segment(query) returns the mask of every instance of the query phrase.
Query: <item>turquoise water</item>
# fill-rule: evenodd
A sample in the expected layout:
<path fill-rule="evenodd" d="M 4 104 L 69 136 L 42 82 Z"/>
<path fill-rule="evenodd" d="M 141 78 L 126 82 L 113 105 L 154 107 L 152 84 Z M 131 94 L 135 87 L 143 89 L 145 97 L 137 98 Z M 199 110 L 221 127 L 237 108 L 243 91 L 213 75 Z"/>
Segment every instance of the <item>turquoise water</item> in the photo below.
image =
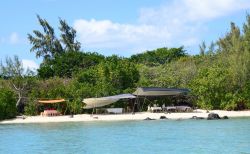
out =
<path fill-rule="evenodd" d="M 250 118 L 238 118 L 240 119 L 218 120 L 211 121 L 205 120 L 183 120 L 179 121 L 169 120 L 145 121 L 108 122 L 89 122 L 67 123 L 28 124 L 0 125 L 0 153 L 6 154 L 11 153 L 15 154 L 22 153 L 39 153 L 43 154 L 57 153 L 61 154 L 82 153 L 108 153 L 122 154 L 135 153 L 149 154 L 168 153 L 239 153 L 250 153 Z"/>

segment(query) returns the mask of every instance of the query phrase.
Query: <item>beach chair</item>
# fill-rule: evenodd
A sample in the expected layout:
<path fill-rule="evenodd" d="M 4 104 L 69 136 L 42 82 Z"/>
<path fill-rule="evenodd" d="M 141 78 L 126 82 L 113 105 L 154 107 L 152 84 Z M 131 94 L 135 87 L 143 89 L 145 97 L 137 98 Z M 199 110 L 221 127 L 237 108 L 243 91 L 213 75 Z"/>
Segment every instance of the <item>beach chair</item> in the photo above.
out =
<path fill-rule="evenodd" d="M 193 110 L 188 106 L 176 106 L 176 110 L 179 112 L 191 112 Z"/>
<path fill-rule="evenodd" d="M 172 112 L 176 112 L 176 107 L 174 106 L 169 106 L 165 107 L 165 109 L 168 113 Z"/>

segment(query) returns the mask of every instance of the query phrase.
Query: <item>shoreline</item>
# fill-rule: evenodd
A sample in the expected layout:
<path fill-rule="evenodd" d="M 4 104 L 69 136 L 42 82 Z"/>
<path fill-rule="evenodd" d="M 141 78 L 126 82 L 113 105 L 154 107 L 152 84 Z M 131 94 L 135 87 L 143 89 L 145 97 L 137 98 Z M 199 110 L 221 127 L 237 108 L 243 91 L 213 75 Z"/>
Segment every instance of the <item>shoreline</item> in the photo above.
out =
<path fill-rule="evenodd" d="M 232 111 L 216 110 L 212 110 L 207 113 L 206 114 L 206 110 L 199 110 L 199 109 L 192 112 L 186 112 L 178 113 L 180 112 L 166 113 L 158 113 L 142 112 L 138 112 L 134 114 L 130 113 L 118 114 L 105 114 L 107 115 L 99 114 L 93 114 L 95 115 L 87 114 L 82 114 L 74 115 L 71 119 L 70 115 L 58 116 L 51 117 L 35 116 L 25 116 L 26 118 L 25 119 L 19 118 L 12 119 L 0 121 L 0 124 L 15 124 L 36 123 L 48 123 L 67 122 L 81 122 L 102 121 L 126 121 L 143 120 L 147 118 L 150 118 L 156 120 L 160 120 L 160 116 L 165 116 L 168 120 L 172 120 L 189 119 L 195 116 L 203 118 L 207 118 L 209 113 L 213 113 L 217 113 L 220 117 L 227 116 L 230 118 L 241 117 L 250 117 L 250 111 Z"/>

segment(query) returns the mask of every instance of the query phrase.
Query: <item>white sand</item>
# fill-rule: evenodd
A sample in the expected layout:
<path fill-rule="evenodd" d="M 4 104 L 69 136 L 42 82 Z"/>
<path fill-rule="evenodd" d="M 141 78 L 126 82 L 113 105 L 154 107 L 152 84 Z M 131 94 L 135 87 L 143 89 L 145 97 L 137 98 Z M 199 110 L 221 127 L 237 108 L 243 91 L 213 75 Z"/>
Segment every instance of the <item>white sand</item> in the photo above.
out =
<path fill-rule="evenodd" d="M 71 119 L 69 115 L 65 116 L 44 117 L 40 116 L 28 116 L 27 115 L 25 119 L 19 118 L 21 117 L 14 119 L 10 120 L 0 121 L 0 124 L 4 124 L 25 123 L 39 123 L 60 122 L 77 122 L 98 121 L 112 121 L 133 120 L 142 120 L 148 117 L 152 119 L 158 119 L 161 117 L 159 116 L 164 116 L 170 119 L 176 120 L 177 119 L 188 119 L 194 116 L 200 117 L 207 118 L 208 114 L 205 110 L 197 110 L 191 113 L 169 113 L 171 114 L 163 113 L 154 113 L 144 112 L 132 114 L 126 114 L 106 115 L 96 115 L 84 114 L 76 115 L 72 118 Z M 211 112 L 219 114 L 220 117 L 227 116 L 230 118 L 235 117 L 250 117 L 250 111 L 227 111 L 217 110 L 208 111 L 211 113 Z"/>

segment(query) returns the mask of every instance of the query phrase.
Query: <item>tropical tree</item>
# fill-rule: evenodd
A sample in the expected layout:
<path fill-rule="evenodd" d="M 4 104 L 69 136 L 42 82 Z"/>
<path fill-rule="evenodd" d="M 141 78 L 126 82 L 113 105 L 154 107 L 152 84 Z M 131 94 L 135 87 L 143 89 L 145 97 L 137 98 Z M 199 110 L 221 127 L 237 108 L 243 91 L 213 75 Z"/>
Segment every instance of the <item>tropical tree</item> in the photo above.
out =
<path fill-rule="evenodd" d="M 58 72 L 54 70 L 54 66 L 59 60 L 58 61 L 55 59 L 64 59 L 64 57 L 69 56 L 68 53 L 71 52 L 79 52 L 81 45 L 76 39 L 76 32 L 73 27 L 70 27 L 65 20 L 59 19 L 59 23 L 60 23 L 59 29 L 61 33 L 59 38 L 56 36 L 54 28 L 48 23 L 46 19 L 42 19 L 38 14 L 37 16 L 38 20 L 40 25 L 41 25 L 43 30 L 42 32 L 38 30 L 33 30 L 33 36 L 32 34 L 28 34 L 28 38 L 31 44 L 32 44 L 32 48 L 30 50 L 31 52 L 35 52 L 37 58 L 42 57 L 43 61 L 39 70 L 38 71 L 39 76 L 43 78 L 48 78 L 58 74 Z M 69 76 L 70 73 L 70 77 L 72 72 L 68 73 L 63 72 L 65 73 L 59 73 L 61 77 L 62 76 Z M 76 54 L 71 54 L 72 58 L 75 58 Z M 71 59 L 70 63 L 73 62 Z"/>
<path fill-rule="evenodd" d="M 28 34 L 28 39 L 33 46 L 32 47 L 30 50 L 31 52 L 35 52 L 36 53 L 36 57 L 43 57 L 45 61 L 51 59 L 53 59 L 55 55 L 57 55 L 63 53 L 64 51 L 60 41 L 55 35 L 54 28 L 46 21 L 48 20 L 42 19 L 38 14 L 37 16 L 38 20 L 43 29 L 43 32 L 41 32 L 37 30 L 33 30 L 34 36 L 30 34 Z"/>
<path fill-rule="evenodd" d="M 71 27 L 67 24 L 65 20 L 59 19 L 60 25 L 59 30 L 60 28 L 61 34 L 61 40 L 62 44 L 66 45 L 65 46 L 64 50 L 67 51 L 80 51 L 81 46 L 80 41 L 79 43 L 76 39 L 76 30 L 72 27 Z"/>
<path fill-rule="evenodd" d="M 39 77 L 44 79 L 56 76 L 61 77 L 71 78 L 72 77 L 74 73 L 76 73 L 81 70 L 85 70 L 93 66 L 97 65 L 102 61 L 104 60 L 104 56 L 101 55 L 96 53 L 73 52 L 66 52 L 59 56 L 56 56 L 54 60 L 47 63 L 43 63 L 41 64 L 39 69 L 38 70 L 38 75 Z"/>
<path fill-rule="evenodd" d="M 118 94 L 123 92 L 123 90 L 127 92 L 136 87 L 135 86 L 139 79 L 139 73 L 137 69 L 135 64 L 131 62 L 127 59 L 123 58 L 113 55 L 113 56 L 107 58 L 99 64 L 86 70 L 83 70 L 76 74 L 77 81 L 83 85 L 89 87 L 89 88 L 93 94 L 94 97 L 99 96 L 104 96 Z"/>
<path fill-rule="evenodd" d="M 183 45 L 182 47 L 176 48 L 169 48 L 163 47 L 165 48 L 159 48 L 155 50 L 149 51 L 144 52 L 146 53 L 135 54 L 137 55 L 132 55 L 130 59 L 131 59 L 131 61 L 138 63 L 142 63 L 147 65 L 150 66 L 162 65 L 163 64 L 168 63 L 175 60 L 179 59 L 180 57 L 184 57 L 188 55 L 186 54 Z"/>
<path fill-rule="evenodd" d="M 50 59 L 54 59 L 55 57 L 64 53 L 67 52 L 79 51 L 81 47 L 81 43 L 76 40 L 76 32 L 73 27 L 71 27 L 67 24 L 65 20 L 59 19 L 59 23 L 60 23 L 59 29 L 61 33 L 60 35 L 60 39 L 56 37 L 56 35 L 53 27 L 48 23 L 46 19 L 42 19 L 38 14 L 37 16 L 38 20 L 43 29 L 43 33 L 37 30 L 33 30 L 34 35 L 30 34 L 28 34 L 28 38 L 30 42 L 33 46 L 30 50 L 32 52 L 36 52 L 36 56 L 39 57 L 43 57 L 45 61 Z"/>
<path fill-rule="evenodd" d="M 22 63 L 17 56 L 13 56 L 15 57 L 12 59 L 8 57 L 6 57 L 5 62 L 5 64 L 1 63 L 0 66 L 0 71 L 2 75 L 10 84 L 10 85 L 17 94 L 18 98 L 16 103 L 16 107 L 17 107 L 20 112 L 22 108 L 21 105 L 23 105 L 24 101 L 24 96 L 26 93 L 28 88 L 29 80 L 30 82 L 29 77 L 34 75 L 34 73 L 30 70 L 29 69 L 25 70 L 22 64 Z"/>

